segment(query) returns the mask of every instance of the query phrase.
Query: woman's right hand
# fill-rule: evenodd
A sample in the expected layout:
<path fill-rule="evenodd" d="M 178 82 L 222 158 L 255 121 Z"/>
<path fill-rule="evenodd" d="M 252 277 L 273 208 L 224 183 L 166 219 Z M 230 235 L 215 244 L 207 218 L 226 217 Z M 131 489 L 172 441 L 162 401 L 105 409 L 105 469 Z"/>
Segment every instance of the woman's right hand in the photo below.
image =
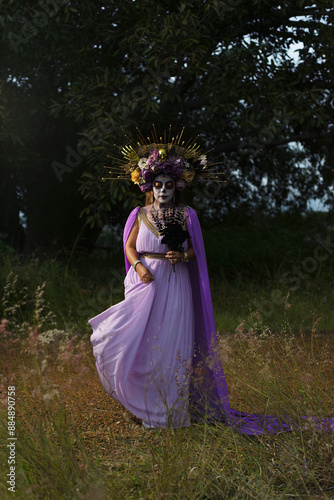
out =
<path fill-rule="evenodd" d="M 140 278 L 143 283 L 148 283 L 155 280 L 153 279 L 155 279 L 150 270 L 145 267 L 142 263 L 138 263 L 136 267 L 136 271 L 138 274 Z"/>

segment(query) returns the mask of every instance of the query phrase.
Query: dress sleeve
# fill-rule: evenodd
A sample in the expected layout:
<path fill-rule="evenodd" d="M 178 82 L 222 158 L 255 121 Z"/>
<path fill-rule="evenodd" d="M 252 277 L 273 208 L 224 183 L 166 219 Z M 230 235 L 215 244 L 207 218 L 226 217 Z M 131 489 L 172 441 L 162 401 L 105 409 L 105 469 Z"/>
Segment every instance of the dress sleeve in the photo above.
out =
<path fill-rule="evenodd" d="M 131 265 L 128 260 L 127 257 L 125 249 L 126 243 L 134 223 L 137 217 L 140 207 L 136 207 L 130 214 L 127 220 L 124 228 L 123 237 L 123 247 L 125 263 L 126 272 L 129 272 L 128 271 L 131 266 Z"/>

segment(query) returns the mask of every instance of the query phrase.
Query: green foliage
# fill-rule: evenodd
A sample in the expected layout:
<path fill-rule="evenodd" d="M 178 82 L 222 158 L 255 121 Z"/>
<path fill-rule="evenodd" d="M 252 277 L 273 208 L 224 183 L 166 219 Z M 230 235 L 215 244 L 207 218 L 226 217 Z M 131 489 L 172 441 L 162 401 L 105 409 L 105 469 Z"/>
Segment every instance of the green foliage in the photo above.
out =
<path fill-rule="evenodd" d="M 204 226 L 203 233 L 209 270 L 214 278 L 218 273 L 230 281 L 247 282 L 268 282 L 279 281 L 283 275 L 307 258 L 314 258 L 315 249 L 319 246 L 319 240 L 324 241 L 328 238 L 330 242 L 334 238 L 332 226 L 333 219 L 332 215 L 323 213 L 308 213 L 301 215 L 287 213 L 274 217 L 269 217 L 259 213 L 255 216 L 238 215 L 226 217 L 223 223 Z M 334 263 L 330 252 L 328 252 L 327 257 L 317 262 L 315 270 L 311 273 L 311 279 L 315 275 L 323 279 L 333 272 Z"/>
<path fill-rule="evenodd" d="M 82 246 L 89 246 L 97 235 L 97 229 L 111 216 L 121 219 L 124 213 L 143 199 L 134 187 L 99 181 L 104 175 L 103 166 L 114 145 L 124 144 L 126 132 L 136 141 L 135 125 L 146 133 L 154 122 L 160 131 L 171 123 L 176 128 L 185 124 L 188 136 L 199 136 L 204 147 L 213 148 L 211 159 L 220 161 L 229 176 L 229 188 L 209 203 L 214 207 L 206 217 L 217 218 L 238 208 L 250 210 L 256 207 L 267 212 L 287 209 L 304 210 L 309 199 L 325 196 L 332 207 L 333 166 L 332 147 L 332 66 L 333 38 L 330 21 L 333 11 L 332 1 L 324 0 L 314 3 L 307 1 L 225 1 L 157 2 L 124 0 L 75 0 L 69 5 L 58 0 L 37 4 L 21 0 L 1 5 L 1 35 L 0 110 L 3 120 L 0 131 L 1 151 L 1 175 L 0 230 L 8 235 L 6 243 L 28 253 L 37 248 L 48 249 L 56 240 L 62 250 L 71 247 L 79 234 Z M 298 44 L 299 62 L 294 61 L 289 50 L 293 44 Z M 27 216 L 27 232 L 23 232 L 20 212 Z"/>
<path fill-rule="evenodd" d="M 22 261 L 17 255 L 4 254 L 2 258 L 2 264 L 0 276 L 0 286 L 1 294 L 0 313 L 1 317 L 7 319 L 9 330 L 25 337 L 30 329 L 38 327 L 40 333 L 58 325 L 62 328 L 73 328 L 72 313 L 73 301 L 80 300 L 80 286 L 71 275 L 64 279 L 64 267 L 53 259 L 41 263 L 38 258 L 33 258 L 26 262 Z"/>
<path fill-rule="evenodd" d="M 19 275 L 15 274 L 11 271 L 8 275 L 3 290 L 1 305 L 1 314 L 2 318 L 6 319 L 8 323 L 8 329 L 16 334 L 25 335 L 31 326 L 36 327 L 41 331 L 45 330 L 49 327 L 53 327 L 56 323 L 55 316 L 50 309 L 50 307 L 45 297 L 45 288 L 46 282 L 44 282 L 35 289 L 33 293 L 29 292 L 28 287 L 23 284 L 25 280 L 19 279 Z"/>
<path fill-rule="evenodd" d="M 295 332 L 301 328 L 310 332 L 315 314 L 321 317 L 321 330 L 332 331 L 334 323 L 334 300 L 332 278 L 334 271 L 332 254 L 325 251 L 319 242 L 329 242 L 329 252 L 333 240 L 332 221 L 328 214 L 310 214 L 303 216 L 286 214 L 280 217 L 272 218 L 259 216 L 258 220 L 230 217 L 221 225 L 203 226 L 203 230 L 217 330 L 232 332 L 243 319 L 248 325 L 252 325 L 251 312 L 258 311 L 270 328 L 277 331 L 283 329 L 282 318 L 286 296 L 290 292 L 290 299 L 293 305 L 290 323 Z M 75 255 L 70 262 L 52 258 L 41 260 L 35 257 L 24 260 L 12 251 L 3 251 L 0 268 L 0 291 L 2 295 L 1 316 L 14 323 L 13 329 L 20 329 L 26 321 L 31 325 L 41 324 L 48 315 L 46 308 L 41 313 L 41 319 L 37 320 L 36 293 L 40 288 L 44 303 L 55 316 L 56 327 L 63 330 L 90 333 L 91 329 L 87 321 L 112 305 L 123 300 L 125 271 L 122 244 L 119 239 L 110 251 L 96 249 L 92 254 L 83 253 Z M 52 321 L 42 329 L 55 327 Z M 11 291 L 6 283 L 10 277 Z"/>

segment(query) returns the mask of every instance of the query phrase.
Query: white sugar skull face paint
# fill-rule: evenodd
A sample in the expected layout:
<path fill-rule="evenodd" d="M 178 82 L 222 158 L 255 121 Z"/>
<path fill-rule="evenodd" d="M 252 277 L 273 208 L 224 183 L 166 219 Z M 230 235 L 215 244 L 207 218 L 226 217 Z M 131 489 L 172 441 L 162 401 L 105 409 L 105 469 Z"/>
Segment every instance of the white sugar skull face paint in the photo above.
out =
<path fill-rule="evenodd" d="M 175 183 L 172 179 L 169 174 L 160 174 L 154 179 L 153 184 L 153 192 L 155 200 L 159 203 L 163 204 L 171 202 L 175 191 Z"/>

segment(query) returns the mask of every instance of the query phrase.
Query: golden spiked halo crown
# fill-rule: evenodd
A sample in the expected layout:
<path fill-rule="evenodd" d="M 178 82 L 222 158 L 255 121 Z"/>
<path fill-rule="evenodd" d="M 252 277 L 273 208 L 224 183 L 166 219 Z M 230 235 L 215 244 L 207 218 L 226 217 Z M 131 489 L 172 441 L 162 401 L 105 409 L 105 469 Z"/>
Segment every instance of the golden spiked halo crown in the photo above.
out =
<path fill-rule="evenodd" d="M 169 174 L 176 184 L 176 188 L 180 191 L 197 183 L 210 181 L 221 182 L 227 182 L 220 179 L 222 173 L 216 172 L 214 167 L 220 163 L 208 163 L 207 158 L 207 152 L 203 153 L 201 146 L 197 144 L 198 135 L 194 140 L 190 139 L 186 142 L 182 139 L 185 127 L 180 132 L 173 136 L 169 125 L 168 135 L 165 129 L 163 136 L 158 136 L 154 124 L 150 137 L 145 138 L 137 127 L 137 135 L 139 140 L 137 144 L 126 136 L 129 144 L 119 147 L 120 158 L 109 156 L 113 161 L 113 166 L 105 166 L 109 171 L 110 177 L 104 177 L 103 180 L 130 180 L 139 186 L 142 192 L 152 191 L 153 179 L 160 174 Z"/>

